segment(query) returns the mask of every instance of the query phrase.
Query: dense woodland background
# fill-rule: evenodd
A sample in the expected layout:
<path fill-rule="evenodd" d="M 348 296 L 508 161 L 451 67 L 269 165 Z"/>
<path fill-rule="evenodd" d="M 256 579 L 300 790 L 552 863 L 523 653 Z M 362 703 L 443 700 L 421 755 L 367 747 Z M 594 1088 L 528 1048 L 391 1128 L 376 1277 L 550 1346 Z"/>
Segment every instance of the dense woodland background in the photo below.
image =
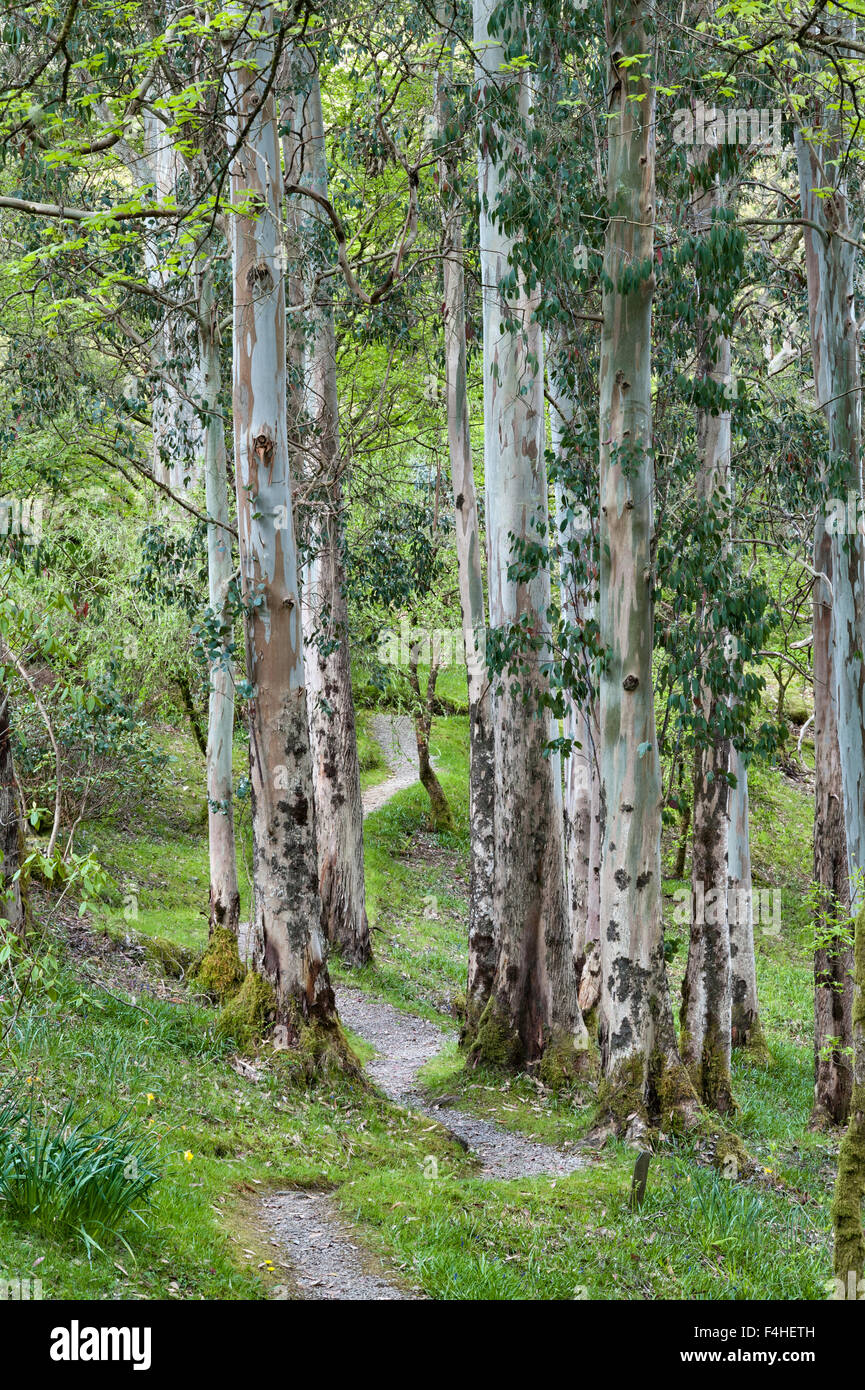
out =
<path fill-rule="evenodd" d="M 865 561 L 862 539 L 862 19 L 858 3 L 649 5 L 642 0 L 275 4 L 41 2 L 3 5 L 0 51 L 0 634 L 0 1272 L 43 1280 L 52 1297 L 354 1297 L 351 1273 L 319 1278 L 268 1193 L 329 1192 L 313 1223 L 372 1251 L 394 1289 L 440 1298 L 861 1298 L 865 1164 L 865 927 L 857 931 L 865 850 Z M 648 1187 L 631 1189 L 636 1151 L 651 1152 Z"/>

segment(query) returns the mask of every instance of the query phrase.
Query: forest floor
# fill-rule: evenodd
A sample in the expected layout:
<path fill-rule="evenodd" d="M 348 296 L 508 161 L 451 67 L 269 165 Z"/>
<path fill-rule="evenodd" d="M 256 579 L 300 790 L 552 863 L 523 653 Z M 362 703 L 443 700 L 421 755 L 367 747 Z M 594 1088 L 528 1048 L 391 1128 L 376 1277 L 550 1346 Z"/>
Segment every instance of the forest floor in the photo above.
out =
<path fill-rule="evenodd" d="M 629 1201 L 635 1151 L 617 1140 L 592 1144 L 597 1084 L 589 1078 L 565 1093 L 546 1090 L 535 1078 L 468 1069 L 458 1045 L 468 888 L 468 719 L 459 709 L 434 721 L 432 750 L 456 819 L 453 833 L 432 834 L 424 789 L 407 783 L 369 814 L 365 826 L 367 897 L 376 958 L 359 972 L 331 963 L 344 1026 L 369 1080 L 329 1075 L 310 1085 L 285 1054 L 265 1048 L 245 1057 L 217 1029 L 218 1014 L 172 959 L 166 943 L 198 951 L 206 940 L 207 846 L 201 758 L 184 729 L 157 735 L 171 758 L 159 779 L 133 793 L 119 768 L 117 798 L 79 829 L 76 848 L 94 851 L 112 877 L 110 899 L 77 919 L 74 905 L 47 890 L 35 907 L 62 948 L 56 1000 L 34 999 L 19 1011 L 0 1051 L 0 1078 L 25 1088 L 50 1121 L 70 1102 L 100 1125 L 124 1115 L 153 1142 L 162 1176 L 136 1222 L 88 1253 L 81 1240 L 0 1216 L 0 1270 L 42 1277 L 46 1298 L 320 1298 L 353 1288 L 355 1296 L 457 1299 L 826 1298 L 831 1269 L 829 1209 L 839 1136 L 809 1129 L 812 1094 L 812 983 L 808 900 L 812 791 L 806 767 L 754 769 L 751 781 L 755 883 L 779 898 L 778 930 L 768 922 L 757 943 L 762 1014 L 772 1056 L 769 1067 L 736 1057 L 734 1081 L 739 1108 L 728 1124 L 759 1165 L 746 1181 L 725 1181 L 712 1167 L 712 1143 L 672 1138 L 653 1157 L 645 1203 L 634 1212 Z M 674 1003 L 686 952 L 686 931 L 675 919 L 675 826 L 664 842 L 666 928 Z M 360 711 L 359 738 L 364 792 L 395 777 L 378 742 L 380 712 Z M 248 915 L 251 848 L 247 803 L 239 803 L 237 821 L 244 916 Z"/>

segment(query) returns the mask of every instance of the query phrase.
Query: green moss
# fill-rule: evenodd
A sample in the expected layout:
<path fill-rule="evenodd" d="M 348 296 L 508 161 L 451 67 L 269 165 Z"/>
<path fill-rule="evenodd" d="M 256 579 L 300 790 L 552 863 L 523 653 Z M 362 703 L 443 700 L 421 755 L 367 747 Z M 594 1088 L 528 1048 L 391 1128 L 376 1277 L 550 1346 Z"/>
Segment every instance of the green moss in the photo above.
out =
<path fill-rule="evenodd" d="M 753 1166 L 753 1160 L 742 1140 L 739 1136 L 733 1133 L 723 1133 L 718 1136 L 716 1144 L 713 1162 L 716 1169 L 726 1177 L 737 1177 L 750 1170 Z"/>
<path fill-rule="evenodd" d="M 595 1066 L 597 1061 L 588 1048 L 577 1049 L 572 1036 L 554 1036 L 548 1038 L 539 1067 L 539 1079 L 550 1090 L 555 1093 L 562 1091 L 571 1086 L 577 1078 L 586 1078 Z"/>
<path fill-rule="evenodd" d="M 658 1051 L 652 1057 L 646 1071 L 641 1057 L 635 1054 L 621 1064 L 613 1075 L 602 1079 L 598 1093 L 598 1117 L 600 1121 L 611 1120 L 617 1132 L 624 1132 L 635 1116 L 645 1124 L 664 1130 L 691 1130 L 702 1121 L 703 1117 L 699 1102 L 687 1070 L 681 1062 L 671 1060 Z"/>
<path fill-rule="evenodd" d="M 617 1132 L 623 1131 L 631 1117 L 637 1115 L 642 1121 L 649 1121 L 646 1098 L 646 1078 L 642 1058 L 635 1055 L 628 1058 L 616 1068 L 615 1072 L 602 1078 L 598 1092 L 598 1121 L 611 1120 Z"/>
<path fill-rule="evenodd" d="M 360 1063 L 338 1023 L 309 1022 L 298 1018 L 289 1030 L 293 1041 L 278 1052 L 278 1068 L 285 1081 L 305 1087 L 312 1082 L 344 1082 L 347 1078 L 366 1087 L 367 1083 Z"/>
<path fill-rule="evenodd" d="M 139 936 L 139 939 L 147 955 L 158 964 L 164 975 L 175 978 L 182 978 L 188 975 L 195 961 L 195 953 L 186 947 L 162 937 Z"/>
<path fill-rule="evenodd" d="M 663 1130 L 668 1129 L 690 1131 L 698 1127 L 708 1128 L 710 1133 L 716 1126 L 701 1108 L 699 1100 L 686 1067 L 678 1058 L 674 1061 L 657 1053 L 650 1067 L 652 1100 L 659 1126 Z"/>
<path fill-rule="evenodd" d="M 707 1107 L 722 1114 L 730 1114 L 737 1108 L 732 1093 L 732 1081 L 728 1063 L 724 1049 L 707 1033 L 703 1042 L 697 1089 L 700 1098 Z"/>
<path fill-rule="evenodd" d="M 261 1039 L 276 1010 L 276 995 L 270 983 L 250 970 L 239 989 L 221 1010 L 216 1025 L 218 1035 L 232 1041 L 240 1052 L 251 1051 Z"/>
<path fill-rule="evenodd" d="M 770 1067 L 772 1060 L 771 1054 L 759 1018 L 755 1017 L 739 1049 L 744 1054 L 756 1065 Z"/>
<path fill-rule="evenodd" d="M 200 988 L 218 1002 L 224 1003 L 237 993 L 247 973 L 239 958 L 237 937 L 225 927 L 216 927 L 212 933 L 208 946 L 198 967 L 196 978 Z"/>
<path fill-rule="evenodd" d="M 840 1147 L 837 1176 L 832 1207 L 832 1218 L 834 1237 L 834 1266 L 836 1278 L 843 1281 L 845 1291 L 852 1285 L 854 1292 L 865 1271 L 865 1240 L 863 1236 L 862 1211 L 865 1194 L 865 1081 L 862 1052 L 865 1047 L 865 905 L 860 910 L 856 921 L 854 955 L 853 1035 L 856 1054 L 849 1126 Z"/>
<path fill-rule="evenodd" d="M 501 1070 L 514 1070 L 520 1066 L 522 1059 L 522 1046 L 518 1033 L 499 1007 L 495 999 L 490 998 L 473 1029 L 467 1023 L 464 1039 L 467 1048 L 470 1065 L 484 1065 Z"/>

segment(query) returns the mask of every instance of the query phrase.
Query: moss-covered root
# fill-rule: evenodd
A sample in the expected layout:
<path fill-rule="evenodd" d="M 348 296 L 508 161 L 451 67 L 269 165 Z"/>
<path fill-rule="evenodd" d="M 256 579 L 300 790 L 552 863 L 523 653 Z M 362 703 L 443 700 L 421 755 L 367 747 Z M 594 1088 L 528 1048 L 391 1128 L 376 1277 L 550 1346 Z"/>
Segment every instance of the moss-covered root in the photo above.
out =
<path fill-rule="evenodd" d="M 612 1072 L 603 1077 L 598 1092 L 598 1110 L 596 1128 L 611 1126 L 616 1133 L 632 1138 L 638 1137 L 650 1128 L 678 1131 L 690 1131 L 701 1126 L 704 1115 L 687 1070 L 678 1058 L 655 1055 L 647 1066 L 643 1057 L 635 1054 L 625 1060 Z"/>
<path fill-rule="evenodd" d="M 275 1016 L 277 1004 L 275 992 L 271 984 L 255 972 L 249 971 L 237 992 L 230 998 L 221 1011 L 217 1020 L 216 1029 L 220 1035 L 232 1041 L 240 1052 L 250 1052 L 260 1042 Z"/>
<path fill-rule="evenodd" d="M 536 1068 L 539 1080 L 551 1090 L 559 1090 L 590 1074 L 593 1068 L 593 1058 L 586 1048 L 578 1048 L 572 1036 L 550 1031 L 545 1032 L 541 1053 L 537 1056 L 529 1056 L 518 1031 L 494 1000 L 490 999 L 477 1020 L 467 1017 L 461 1036 L 461 1043 L 467 1051 L 467 1063 L 469 1067 L 483 1066 L 502 1071 L 522 1071 Z"/>
<path fill-rule="evenodd" d="M 278 1019 L 277 997 L 272 984 L 251 970 L 239 990 L 223 1007 L 217 1021 L 217 1031 L 243 1053 L 254 1053 L 264 1041 L 271 1043 L 287 1080 L 302 1082 L 339 1077 L 365 1082 L 361 1065 L 351 1048 L 337 1020 L 306 1020 L 297 1012 L 288 1025 Z"/>
<path fill-rule="evenodd" d="M 237 994 L 247 974 L 239 956 L 237 937 L 226 927 L 219 926 L 214 928 L 206 950 L 199 964 L 196 976 L 199 987 L 219 1003 L 224 1003 Z"/>
<path fill-rule="evenodd" d="M 478 1018 L 467 1017 L 462 1039 L 467 1052 L 468 1067 L 485 1066 L 501 1070 L 518 1070 L 522 1060 L 522 1045 L 518 1034 L 495 1002 L 491 997 Z"/>
<path fill-rule="evenodd" d="M 862 1222 L 865 1197 L 865 905 L 858 913 L 855 932 L 853 1013 L 854 1075 L 849 1125 L 841 1145 L 832 1211 L 834 1238 L 834 1273 L 845 1290 L 852 1289 L 855 1297 L 865 1271 L 865 1240 Z"/>

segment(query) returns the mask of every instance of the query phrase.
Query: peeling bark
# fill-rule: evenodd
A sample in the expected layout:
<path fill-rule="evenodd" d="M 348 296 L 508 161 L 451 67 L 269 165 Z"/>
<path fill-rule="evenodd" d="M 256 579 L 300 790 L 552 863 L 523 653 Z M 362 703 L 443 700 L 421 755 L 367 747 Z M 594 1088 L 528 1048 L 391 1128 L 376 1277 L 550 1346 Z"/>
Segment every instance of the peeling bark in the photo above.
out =
<path fill-rule="evenodd" d="M 606 655 L 600 682 L 602 852 L 600 882 L 602 986 L 600 1040 L 604 1083 L 601 1102 L 622 1128 L 639 1129 L 651 1118 L 666 1124 L 674 1113 L 689 1119 L 696 1109 L 696 1098 L 678 1052 L 664 959 L 661 888 L 661 783 L 652 691 L 653 605 L 654 578 L 652 569 L 653 489 L 651 414 L 651 326 L 654 279 L 652 264 L 655 199 L 654 88 L 644 59 L 623 68 L 619 60 L 650 52 L 642 0 L 605 0 L 605 19 L 609 55 L 608 98 L 608 200 L 610 215 L 606 233 L 600 384 L 600 640 Z"/>
<path fill-rule="evenodd" d="M 471 852 L 466 1020 L 469 1030 L 481 1016 L 491 992 L 496 962 L 495 912 L 493 904 L 495 771 L 490 685 L 485 664 L 485 614 L 478 507 L 470 441 L 465 316 L 465 284 L 463 255 L 462 206 L 455 192 L 455 172 L 447 159 L 439 160 L 439 191 L 442 202 L 443 304 L 448 441 L 455 510 L 455 537 L 468 689 L 470 744 L 469 819 Z M 436 90 L 436 113 L 439 136 L 443 136 L 449 111 L 448 76 L 439 75 Z"/>
<path fill-rule="evenodd" d="M 269 10 L 261 15 L 262 38 L 247 40 L 240 64 L 228 74 L 226 94 L 232 138 L 249 125 L 245 140 L 231 167 L 231 194 L 234 204 L 254 201 L 255 212 L 231 217 L 234 287 L 233 392 L 239 552 L 246 620 L 247 671 L 253 690 L 249 715 L 253 837 L 254 912 L 252 950 L 254 969 L 273 985 L 277 1002 L 277 1041 L 295 1042 L 302 1022 L 332 1023 L 336 1010 L 326 964 L 326 943 L 322 934 L 314 811 L 313 775 L 304 674 L 302 630 L 286 421 L 286 326 L 280 231 L 281 175 L 275 101 L 267 86 L 274 55 Z"/>
<path fill-rule="evenodd" d="M 493 696 L 495 782 L 509 793 L 495 800 L 494 903 L 499 955 L 489 999 L 474 1036 L 475 1054 L 520 1067 L 539 1060 L 549 1051 L 570 1066 L 587 1045 L 587 1033 L 579 1010 L 566 894 L 560 759 L 543 755 L 552 733 L 552 720 L 539 707 L 538 692 L 543 690 L 542 660 L 549 643 L 550 575 L 545 567 L 529 582 L 508 577 L 516 540 L 536 541 L 548 519 L 544 445 L 543 352 L 540 329 L 535 319 L 536 299 L 518 273 L 515 285 L 504 294 L 501 284 L 512 277 L 514 242 L 497 217 L 499 197 L 508 190 L 515 135 L 495 124 L 495 110 L 505 88 L 510 88 L 522 121 L 530 124 L 531 88 L 526 73 L 503 72 L 503 47 L 488 31 L 496 0 L 474 0 L 474 28 L 480 128 L 479 173 L 481 269 L 483 283 L 485 464 L 490 626 L 510 632 L 514 624 L 524 623 L 536 649 L 524 653 L 521 672 L 505 671 Z"/>
<path fill-rule="evenodd" d="M 345 563 L 344 509 L 339 438 L 335 329 L 328 281 L 317 286 L 303 336 L 303 377 L 304 417 L 301 423 L 301 469 L 313 485 L 306 510 L 308 558 L 301 577 L 308 705 L 313 762 L 320 891 L 323 930 L 348 965 L 363 965 L 372 955 L 365 901 L 362 804 L 354 702 L 351 681 Z M 312 55 L 298 53 L 293 60 L 305 68 L 295 100 L 294 134 L 286 142 L 286 176 L 328 198 L 327 162 L 319 74 Z M 301 199 L 300 223 L 311 242 L 316 236 L 320 212 L 309 199 Z M 312 294 L 316 260 L 304 249 L 303 300 Z"/>

